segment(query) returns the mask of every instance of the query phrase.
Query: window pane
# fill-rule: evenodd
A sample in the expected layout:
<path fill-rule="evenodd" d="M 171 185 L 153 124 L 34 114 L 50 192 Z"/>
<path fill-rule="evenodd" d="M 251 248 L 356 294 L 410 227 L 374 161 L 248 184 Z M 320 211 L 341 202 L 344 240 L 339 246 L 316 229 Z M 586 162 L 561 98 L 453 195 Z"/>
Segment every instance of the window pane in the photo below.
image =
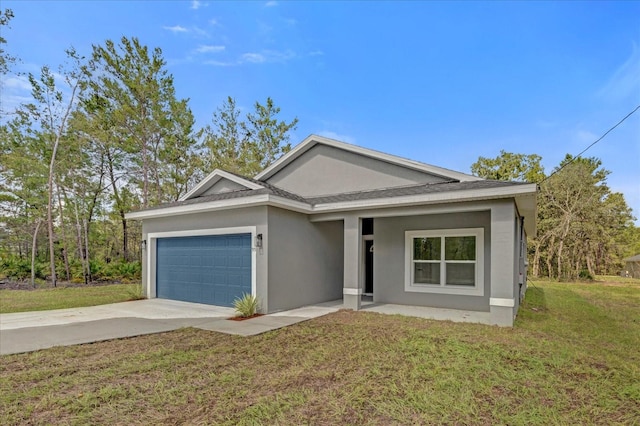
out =
<path fill-rule="evenodd" d="M 440 284 L 440 263 L 414 263 L 414 283 L 419 284 Z"/>
<path fill-rule="evenodd" d="M 475 286 L 475 264 L 471 263 L 446 263 L 446 285 L 467 286 Z"/>
<path fill-rule="evenodd" d="M 413 238 L 414 252 L 414 260 L 441 260 L 441 237 L 432 237 L 430 238 Z"/>
<path fill-rule="evenodd" d="M 476 236 L 464 236 L 462 237 L 445 237 L 445 260 L 476 260 Z"/>

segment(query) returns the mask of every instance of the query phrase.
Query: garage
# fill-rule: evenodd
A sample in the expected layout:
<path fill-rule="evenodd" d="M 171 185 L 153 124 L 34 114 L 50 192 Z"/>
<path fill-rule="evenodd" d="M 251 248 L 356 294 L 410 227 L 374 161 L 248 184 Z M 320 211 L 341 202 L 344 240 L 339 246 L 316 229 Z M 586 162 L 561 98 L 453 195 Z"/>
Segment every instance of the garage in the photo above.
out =
<path fill-rule="evenodd" d="M 251 234 L 216 235 L 158 238 L 156 249 L 157 256 L 156 267 L 156 286 L 157 297 L 168 299 L 230 307 L 235 299 L 246 293 L 252 294 L 252 277 Z"/>

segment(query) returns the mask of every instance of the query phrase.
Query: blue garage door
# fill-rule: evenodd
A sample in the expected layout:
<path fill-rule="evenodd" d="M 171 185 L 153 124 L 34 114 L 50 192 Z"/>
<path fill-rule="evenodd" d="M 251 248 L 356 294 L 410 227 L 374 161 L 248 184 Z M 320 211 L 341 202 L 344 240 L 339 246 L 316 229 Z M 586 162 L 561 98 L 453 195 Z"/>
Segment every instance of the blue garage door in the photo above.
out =
<path fill-rule="evenodd" d="M 157 297 L 162 298 L 224 306 L 232 306 L 235 299 L 246 293 L 251 294 L 251 234 L 182 237 L 157 239 Z"/>

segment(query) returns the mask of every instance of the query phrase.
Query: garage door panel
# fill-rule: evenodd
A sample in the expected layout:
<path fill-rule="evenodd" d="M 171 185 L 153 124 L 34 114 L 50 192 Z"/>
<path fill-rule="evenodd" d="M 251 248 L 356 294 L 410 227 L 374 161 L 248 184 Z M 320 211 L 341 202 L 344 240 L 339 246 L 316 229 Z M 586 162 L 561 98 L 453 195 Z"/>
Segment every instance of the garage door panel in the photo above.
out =
<path fill-rule="evenodd" d="M 251 293 L 251 234 L 227 235 L 167 238 L 157 239 L 157 297 L 226 306 L 232 306 L 234 300 L 246 293 Z"/>

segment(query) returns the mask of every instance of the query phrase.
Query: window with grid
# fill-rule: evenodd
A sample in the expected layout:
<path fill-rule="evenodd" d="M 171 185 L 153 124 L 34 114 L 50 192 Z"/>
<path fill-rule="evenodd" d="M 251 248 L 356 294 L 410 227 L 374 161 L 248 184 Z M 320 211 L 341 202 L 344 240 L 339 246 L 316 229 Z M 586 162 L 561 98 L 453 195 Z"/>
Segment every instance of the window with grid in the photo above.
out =
<path fill-rule="evenodd" d="M 425 231 L 407 231 L 405 235 L 406 253 L 405 290 L 410 291 L 433 292 L 456 294 L 466 294 L 483 295 L 482 255 L 484 246 L 483 237 L 483 228 L 471 228 L 469 229 L 456 229 Z"/>

